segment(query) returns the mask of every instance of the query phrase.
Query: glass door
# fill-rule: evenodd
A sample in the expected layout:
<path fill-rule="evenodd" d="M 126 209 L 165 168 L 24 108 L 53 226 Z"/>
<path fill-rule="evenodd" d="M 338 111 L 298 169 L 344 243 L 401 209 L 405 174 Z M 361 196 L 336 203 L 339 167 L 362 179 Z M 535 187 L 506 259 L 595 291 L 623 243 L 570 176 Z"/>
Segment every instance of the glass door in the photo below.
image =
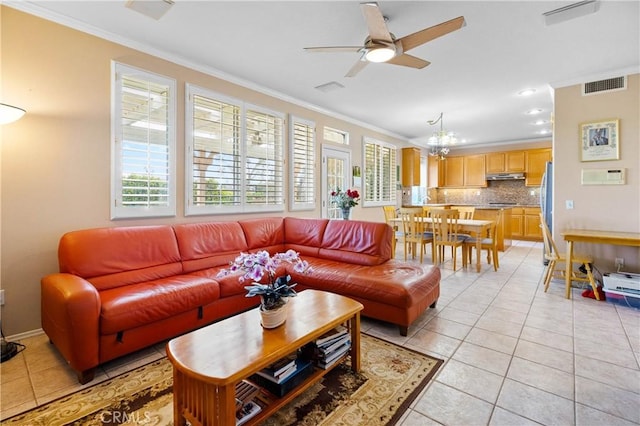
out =
<path fill-rule="evenodd" d="M 342 150 L 334 148 L 322 147 L 322 217 L 332 219 L 342 219 L 341 210 L 332 203 L 331 192 L 338 188 L 344 191 L 349 189 L 351 173 L 350 158 L 350 151 Z"/>

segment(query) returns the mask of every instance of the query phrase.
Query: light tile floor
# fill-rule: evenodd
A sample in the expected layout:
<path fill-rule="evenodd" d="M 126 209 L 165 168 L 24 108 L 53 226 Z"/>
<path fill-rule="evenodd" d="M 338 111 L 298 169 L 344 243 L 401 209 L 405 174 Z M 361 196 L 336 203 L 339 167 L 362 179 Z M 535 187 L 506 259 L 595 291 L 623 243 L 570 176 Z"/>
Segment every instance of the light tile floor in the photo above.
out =
<path fill-rule="evenodd" d="M 554 281 L 548 293 L 543 293 L 541 281 L 543 269 L 540 243 L 516 242 L 513 246 L 500 256 L 500 269 L 495 273 L 483 258 L 483 269 L 479 274 L 472 268 L 453 271 L 450 260 L 442 266 L 441 295 L 436 309 L 428 309 L 409 330 L 409 336 L 400 336 L 396 326 L 363 318 L 363 331 L 418 351 L 444 359 L 445 363 L 430 384 L 415 401 L 399 422 L 400 426 L 425 425 L 627 425 L 640 424 L 640 310 L 581 297 L 581 289 L 574 289 L 571 301 L 564 298 L 564 282 Z M 43 334 L 23 340 L 28 349 L 1 365 L 1 419 L 82 388 L 77 382 L 75 376 Z M 106 364 L 88 386 L 164 356 L 164 344 L 158 345 Z M 403 259 L 403 252 L 399 250 L 397 257 Z M 424 262 L 430 262 L 428 253 Z"/>

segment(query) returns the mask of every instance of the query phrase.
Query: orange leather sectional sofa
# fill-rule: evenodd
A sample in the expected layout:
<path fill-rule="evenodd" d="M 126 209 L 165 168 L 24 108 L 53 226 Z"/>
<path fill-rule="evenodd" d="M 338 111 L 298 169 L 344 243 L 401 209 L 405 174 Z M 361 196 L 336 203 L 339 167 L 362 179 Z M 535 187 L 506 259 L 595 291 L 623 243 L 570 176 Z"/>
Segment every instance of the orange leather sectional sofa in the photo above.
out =
<path fill-rule="evenodd" d="M 41 282 L 42 325 L 46 334 L 77 373 L 80 383 L 86 383 L 93 379 L 95 367 L 105 362 L 257 306 L 259 298 L 245 298 L 246 291 L 236 275 L 216 279 L 217 273 L 240 253 L 265 249 L 272 253 L 294 249 L 313 266 L 313 273 L 306 275 L 297 274 L 285 263 L 298 292 L 310 288 L 338 293 L 360 301 L 364 306 L 363 315 L 397 324 L 402 335 L 406 335 L 409 325 L 429 306 L 434 307 L 439 296 L 440 269 L 430 266 L 404 263 L 391 258 L 392 229 L 384 223 L 277 217 L 227 222 L 214 222 L 158 226 L 114 227 L 72 231 L 61 237 L 58 250 L 60 272 L 44 277 Z"/>

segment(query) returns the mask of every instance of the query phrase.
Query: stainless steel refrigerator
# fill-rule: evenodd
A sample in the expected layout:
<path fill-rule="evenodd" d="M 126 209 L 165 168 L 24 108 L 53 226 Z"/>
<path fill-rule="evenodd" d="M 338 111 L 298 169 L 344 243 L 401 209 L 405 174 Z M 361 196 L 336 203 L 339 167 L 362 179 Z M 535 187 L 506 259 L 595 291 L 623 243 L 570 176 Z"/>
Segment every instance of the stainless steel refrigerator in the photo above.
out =
<path fill-rule="evenodd" d="M 542 179 L 540 190 L 540 205 L 544 220 L 548 226 L 549 230 L 552 232 L 553 223 L 552 219 L 553 207 L 553 199 L 552 195 L 553 187 L 553 166 L 552 162 L 547 162 L 545 168 L 545 172 Z M 544 264 L 548 263 L 544 256 L 547 253 L 543 253 L 543 260 Z"/>

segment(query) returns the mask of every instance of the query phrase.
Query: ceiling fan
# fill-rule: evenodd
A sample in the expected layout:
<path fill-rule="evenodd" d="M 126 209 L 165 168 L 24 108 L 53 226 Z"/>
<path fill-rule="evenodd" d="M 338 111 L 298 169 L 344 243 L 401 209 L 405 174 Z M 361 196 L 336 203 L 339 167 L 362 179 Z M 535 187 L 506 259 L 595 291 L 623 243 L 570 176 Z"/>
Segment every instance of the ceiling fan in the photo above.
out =
<path fill-rule="evenodd" d="M 408 51 L 425 43 L 459 29 L 466 24 L 463 16 L 458 17 L 442 23 L 416 32 L 398 39 L 388 31 L 385 20 L 376 2 L 367 2 L 360 4 L 369 32 L 363 46 L 346 46 L 312 47 L 304 48 L 311 52 L 362 52 L 360 60 L 347 72 L 346 77 L 353 77 L 359 72 L 370 62 L 382 62 L 414 68 L 421 69 L 429 65 L 429 62 L 406 53 Z"/>

